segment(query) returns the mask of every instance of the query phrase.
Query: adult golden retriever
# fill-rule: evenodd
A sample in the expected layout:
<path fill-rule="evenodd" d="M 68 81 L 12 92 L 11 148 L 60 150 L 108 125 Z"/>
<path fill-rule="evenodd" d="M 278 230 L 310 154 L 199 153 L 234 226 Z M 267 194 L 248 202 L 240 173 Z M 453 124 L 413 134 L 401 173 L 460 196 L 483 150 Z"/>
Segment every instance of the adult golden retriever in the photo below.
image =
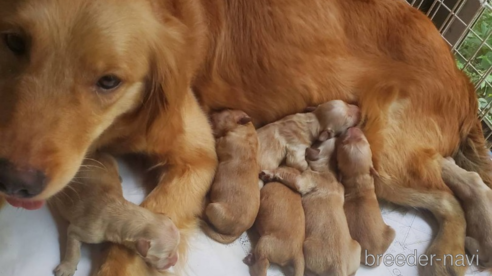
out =
<path fill-rule="evenodd" d="M 460 166 L 479 173 L 489 186 L 492 182 L 491 168 L 477 114 L 477 100 L 469 80 L 458 70 L 447 46 L 431 22 L 422 14 L 400 0 L 58 0 L 0 0 L 0 190 L 10 204 L 30 209 L 39 208 L 44 200 L 61 190 L 76 173 L 84 158 L 96 149 L 119 153 L 137 152 L 148 155 L 159 168 L 166 168 L 157 186 L 143 203 L 143 207 L 170 215 L 182 232 L 183 242 L 179 251 L 184 255 L 188 233 L 195 227 L 216 166 L 213 138 L 202 106 L 206 112 L 226 108 L 241 109 L 248 113 L 258 127 L 308 106 L 337 98 L 359 104 L 363 113 L 363 127 L 374 152 L 374 164 L 380 175 L 376 186 L 379 197 L 398 204 L 431 210 L 439 224 L 439 231 L 427 253 L 436 255 L 433 264 L 422 268 L 423 275 L 464 275 L 464 268 L 435 260 L 444 254 L 464 254 L 465 221 L 461 207 L 440 176 L 441 156 L 454 156 Z M 140 258 L 120 247 L 113 246 L 98 275 L 144 275 L 148 269 Z"/>

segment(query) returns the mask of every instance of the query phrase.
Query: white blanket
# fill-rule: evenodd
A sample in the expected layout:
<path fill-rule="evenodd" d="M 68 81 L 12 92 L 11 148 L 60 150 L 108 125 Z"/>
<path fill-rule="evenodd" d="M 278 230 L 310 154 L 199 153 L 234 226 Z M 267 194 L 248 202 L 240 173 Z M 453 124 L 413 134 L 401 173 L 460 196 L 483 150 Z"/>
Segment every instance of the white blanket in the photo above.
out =
<path fill-rule="evenodd" d="M 60 239 L 64 238 L 65 227 L 62 222 L 57 224 L 46 206 L 36 211 L 28 211 L 6 206 L 0 210 L 0 276 L 50 276 L 60 260 Z M 377 268 L 372 269 L 363 267 L 357 272 L 356 276 L 417 276 L 417 267 L 413 265 L 413 258 L 407 256 L 414 255 L 415 249 L 418 255 L 423 254 L 431 239 L 432 229 L 429 223 L 433 224 L 432 216 L 426 213 L 390 205 L 386 205 L 382 208 L 384 220 L 397 231 L 397 236 L 387 253 L 396 258 L 397 254 L 403 254 L 410 263 L 402 266 L 397 264 L 389 265 L 382 264 Z M 251 247 L 248 238 L 244 235 L 232 245 L 223 245 L 215 242 L 207 237 L 202 233 L 197 233 L 195 240 L 192 244 L 191 253 L 187 269 L 187 276 L 249 276 L 248 267 L 242 263 L 242 259 L 247 255 Z M 135 203 L 140 203 L 144 197 L 144 193 L 138 184 L 141 180 L 131 174 L 126 164 L 120 163 L 125 197 Z M 84 245 L 82 252 L 82 257 L 75 276 L 89 276 L 91 272 L 91 260 L 97 260 L 100 255 L 101 246 L 91 245 Z M 273 266 L 269 271 L 269 276 L 279 276 L 284 275 L 278 268 Z M 484 276 L 489 274 L 477 272 L 475 267 L 471 267 L 467 275 Z M 60 227 L 61 235 L 57 234 Z"/>

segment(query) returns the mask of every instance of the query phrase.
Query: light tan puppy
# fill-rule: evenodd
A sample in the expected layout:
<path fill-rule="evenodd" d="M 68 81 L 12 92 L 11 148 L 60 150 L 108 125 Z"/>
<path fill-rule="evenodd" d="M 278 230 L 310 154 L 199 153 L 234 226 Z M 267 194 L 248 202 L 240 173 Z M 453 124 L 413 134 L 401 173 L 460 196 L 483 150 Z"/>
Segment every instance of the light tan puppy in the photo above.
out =
<path fill-rule="evenodd" d="M 272 182 L 261 189 L 261 199 L 260 210 L 255 223 L 255 227 L 261 237 L 252 253 L 245 258 L 245 263 L 251 266 L 251 276 L 266 276 L 270 262 L 283 266 L 290 265 L 294 265 L 294 276 L 304 276 L 304 267 L 303 244 L 305 237 L 305 219 L 301 201 L 301 196 L 284 185 L 280 183 Z"/>
<path fill-rule="evenodd" d="M 252 227 L 260 206 L 260 193 L 258 185 L 258 173 L 259 169 L 257 161 L 258 141 L 256 131 L 250 119 L 244 112 L 236 110 L 226 110 L 212 115 L 213 132 L 216 137 L 216 149 L 219 161 L 218 170 L 211 188 L 210 195 L 211 203 L 206 207 L 205 214 L 208 221 L 212 226 L 202 222 L 202 228 L 206 234 L 215 240 L 222 243 L 230 243 L 237 239 L 242 233 Z"/>
<path fill-rule="evenodd" d="M 467 228 L 466 247 L 470 254 L 478 256 L 480 265 L 486 268 L 492 268 L 492 191 L 483 181 L 477 173 L 467 171 L 456 165 L 452 158 L 442 160 L 442 176 L 444 181 L 459 199 L 465 211 L 466 216 Z"/>
<path fill-rule="evenodd" d="M 337 155 L 338 167 L 345 190 L 345 202 L 344 207 L 351 235 L 360 244 L 362 249 L 361 256 L 361 262 L 364 262 L 366 253 L 375 256 L 383 255 L 391 244 L 395 236 L 395 231 L 384 222 L 381 213 L 375 191 L 374 180 L 373 176 L 376 172 L 373 167 L 371 150 L 368 142 L 362 131 L 358 128 L 354 127 L 347 130 L 338 140 Z"/>
<path fill-rule="evenodd" d="M 320 105 L 312 112 L 304 113 L 300 113 L 286 117 L 278 121 L 265 126 L 258 130 L 258 135 L 260 143 L 259 152 L 259 161 L 261 170 L 271 170 L 277 168 L 285 158 L 286 165 L 303 171 L 307 169 L 308 165 L 305 159 L 305 154 L 306 148 L 310 147 L 314 140 L 319 137 L 323 139 L 328 139 L 345 131 L 349 127 L 354 126 L 360 121 L 360 112 L 358 107 L 353 105 L 348 104 L 340 100 L 333 100 Z"/>
<path fill-rule="evenodd" d="M 309 164 L 309 169 L 302 173 L 296 169 L 287 167 L 281 167 L 272 171 L 262 171 L 264 181 L 271 179 L 279 181 L 301 193 L 306 222 L 306 239 L 303 246 L 306 266 L 307 270 L 317 275 L 328 276 L 341 276 L 354 275 L 359 267 L 360 263 L 361 247 L 350 235 L 346 217 L 343 207 L 344 203 L 344 188 L 337 180 L 335 175 L 330 169 L 331 158 L 335 148 L 335 137 L 322 143 L 319 148 L 308 148 L 305 153 Z"/>
<path fill-rule="evenodd" d="M 168 269 L 176 263 L 178 258 L 177 253 L 178 244 L 180 239 L 179 231 L 168 217 L 162 214 L 157 214 L 124 200 L 116 161 L 111 156 L 104 154 L 97 154 L 96 159 L 86 159 L 79 172 L 72 182 L 65 189 L 50 200 L 49 204 L 65 219 L 70 223 L 68 230 L 66 252 L 61 264 L 55 270 L 55 276 L 70 276 L 74 274 L 80 258 L 80 248 L 82 242 L 95 244 L 107 241 L 122 244 L 134 250 L 156 269 L 162 271 Z"/>

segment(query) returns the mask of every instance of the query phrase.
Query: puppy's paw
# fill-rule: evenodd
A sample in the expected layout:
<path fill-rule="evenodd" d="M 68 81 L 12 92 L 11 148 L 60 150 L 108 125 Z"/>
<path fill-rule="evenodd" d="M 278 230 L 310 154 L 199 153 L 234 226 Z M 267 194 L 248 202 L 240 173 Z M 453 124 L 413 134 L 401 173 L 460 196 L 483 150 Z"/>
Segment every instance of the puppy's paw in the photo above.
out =
<path fill-rule="evenodd" d="M 266 183 L 274 181 L 275 177 L 274 173 L 272 171 L 266 170 L 264 170 L 260 172 L 259 177 L 264 183 Z"/>
<path fill-rule="evenodd" d="M 75 266 L 71 264 L 67 263 L 61 263 L 54 271 L 54 275 L 57 276 L 72 276 L 75 274 L 76 268 L 76 264 Z"/>
<path fill-rule="evenodd" d="M 311 181 L 305 181 L 299 180 L 301 181 L 296 181 L 295 186 L 298 191 L 301 195 L 304 195 L 309 193 L 313 191 L 316 187 L 316 185 Z"/>
<path fill-rule="evenodd" d="M 251 253 L 247 255 L 243 260 L 243 261 L 246 265 L 250 266 L 254 265 L 255 261 L 254 255 Z"/>

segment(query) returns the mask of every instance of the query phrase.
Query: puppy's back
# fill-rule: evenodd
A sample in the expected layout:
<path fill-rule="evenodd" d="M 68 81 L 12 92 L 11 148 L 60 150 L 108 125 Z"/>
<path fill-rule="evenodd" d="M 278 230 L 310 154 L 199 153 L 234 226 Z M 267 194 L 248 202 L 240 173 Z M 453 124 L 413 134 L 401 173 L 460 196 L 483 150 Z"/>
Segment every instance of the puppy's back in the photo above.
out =
<path fill-rule="evenodd" d="M 266 235 L 273 234 L 280 237 L 290 237 L 294 233 L 302 233 L 302 237 L 304 234 L 305 224 L 304 213 L 302 206 L 301 196 L 283 184 L 276 182 L 266 184 L 261 190 L 260 203 L 260 209 L 256 221 L 255 226 L 260 235 Z"/>
<path fill-rule="evenodd" d="M 48 203 L 57 210 L 65 219 L 83 216 L 90 214 L 97 214 L 101 209 L 110 205 L 123 199 L 123 195 L 117 162 L 113 157 L 107 154 L 98 153 L 92 158 L 86 158 L 79 171 L 69 185 L 51 199 Z"/>
<path fill-rule="evenodd" d="M 303 244 L 305 237 L 305 225 L 304 214 L 300 195 L 282 184 L 275 182 L 264 185 L 261 191 L 261 199 L 260 210 L 255 223 L 255 228 L 261 236 L 254 250 L 254 257 L 257 263 L 252 269 L 259 275 L 266 275 L 267 263 L 270 262 L 283 266 L 291 264 L 294 268 L 295 276 L 304 275 L 304 267 Z"/>

